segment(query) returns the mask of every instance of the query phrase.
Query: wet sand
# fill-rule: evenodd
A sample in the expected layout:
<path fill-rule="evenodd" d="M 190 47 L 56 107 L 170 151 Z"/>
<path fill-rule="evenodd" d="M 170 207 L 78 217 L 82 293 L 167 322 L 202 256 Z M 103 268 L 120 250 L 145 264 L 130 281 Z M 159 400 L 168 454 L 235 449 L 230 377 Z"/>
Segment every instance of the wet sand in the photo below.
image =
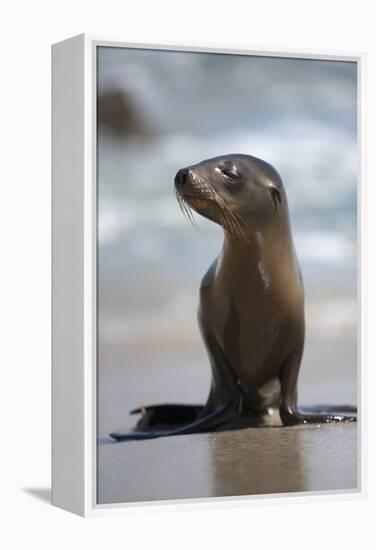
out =
<path fill-rule="evenodd" d="M 99 468 L 98 503 L 113 503 L 247 495 L 253 495 L 311 491 L 349 490 L 357 488 L 357 433 L 356 424 L 282 428 L 266 428 L 248 429 L 221 433 L 180 436 L 147 441 L 115 443 L 108 438 L 102 439 L 98 448 Z"/>

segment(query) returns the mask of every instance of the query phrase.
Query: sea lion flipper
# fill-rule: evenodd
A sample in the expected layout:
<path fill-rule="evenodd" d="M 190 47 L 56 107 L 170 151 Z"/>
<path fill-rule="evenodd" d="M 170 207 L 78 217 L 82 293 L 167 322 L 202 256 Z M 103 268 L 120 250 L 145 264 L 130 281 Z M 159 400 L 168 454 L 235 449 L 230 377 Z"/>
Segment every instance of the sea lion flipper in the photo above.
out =
<path fill-rule="evenodd" d="M 200 410 L 204 406 L 197 404 L 181 404 L 170 403 L 166 404 L 160 404 L 150 405 L 144 406 L 142 405 L 137 408 L 131 410 L 129 414 L 139 414 L 145 411 L 153 411 L 159 414 L 165 414 L 172 413 L 176 412 L 183 415 L 187 414 L 191 414 Z"/>
<path fill-rule="evenodd" d="M 141 427 L 146 430 L 154 426 L 173 427 L 194 422 L 198 417 L 203 408 L 203 405 L 179 404 L 160 404 L 156 405 L 141 406 L 137 409 L 133 409 L 129 414 L 142 414 L 142 417 L 137 424 L 138 429 Z"/>
<path fill-rule="evenodd" d="M 357 407 L 353 405 L 347 405 L 342 404 L 334 405 L 326 405 L 322 404 L 324 405 L 319 405 L 300 407 L 300 411 L 304 413 L 311 414 L 322 414 L 329 413 L 339 415 L 343 413 L 357 413 Z"/>
<path fill-rule="evenodd" d="M 114 432 L 109 435 L 118 441 L 131 440 L 153 439 L 161 437 L 198 433 L 215 430 L 219 426 L 237 417 L 239 409 L 239 405 L 241 398 L 240 392 L 237 392 L 231 399 L 212 412 L 201 416 L 192 422 L 189 422 L 182 425 L 171 428 L 154 429 L 142 431 L 145 427 L 139 423 L 133 431 L 125 432 Z M 170 406 L 162 405 L 161 409 Z M 153 428 L 152 423 L 149 428 Z"/>
<path fill-rule="evenodd" d="M 345 422 L 345 423 L 357 421 L 357 416 L 351 416 L 339 414 L 329 414 L 325 413 L 317 414 L 310 414 L 299 411 L 292 411 L 287 414 L 285 413 L 281 413 L 281 418 L 284 426 L 292 426 L 300 424 L 318 424 L 340 422 Z"/>
<path fill-rule="evenodd" d="M 347 415 L 343 412 L 354 413 L 358 412 L 356 408 L 348 405 L 326 406 L 325 405 L 299 409 L 297 405 L 297 381 L 303 349 L 303 343 L 301 343 L 292 353 L 282 367 L 279 377 L 281 386 L 281 397 L 280 414 L 281 420 L 284 426 L 291 426 L 299 424 L 315 424 L 339 422 L 354 422 L 358 420 L 356 414 Z"/>

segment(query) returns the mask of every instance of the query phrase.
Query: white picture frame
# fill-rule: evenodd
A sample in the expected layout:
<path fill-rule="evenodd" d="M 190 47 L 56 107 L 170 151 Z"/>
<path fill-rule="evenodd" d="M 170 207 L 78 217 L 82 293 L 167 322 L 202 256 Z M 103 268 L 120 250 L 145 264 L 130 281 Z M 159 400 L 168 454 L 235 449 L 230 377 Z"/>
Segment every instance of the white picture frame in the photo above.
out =
<path fill-rule="evenodd" d="M 365 54 L 322 51 L 271 50 L 246 46 L 241 49 L 222 44 L 146 44 L 130 43 L 81 34 L 52 46 L 52 183 L 53 247 L 52 264 L 53 276 L 52 293 L 53 301 L 52 326 L 52 501 L 54 505 L 82 516 L 92 516 L 135 505 L 131 503 L 108 505 L 97 505 L 96 474 L 97 470 L 96 451 L 96 317 L 96 244 L 97 240 L 96 163 L 96 53 L 98 46 L 115 46 L 121 48 L 136 48 L 283 57 L 354 61 L 358 68 L 358 298 L 358 368 L 361 364 L 361 351 L 364 346 L 363 324 L 365 312 L 362 302 L 364 289 L 362 213 L 364 209 L 364 110 Z M 214 500 L 255 503 L 261 498 L 280 502 L 287 496 L 291 499 L 350 498 L 346 490 L 334 495 L 332 490 L 326 495 L 322 491 L 315 493 L 218 498 Z M 358 486 L 351 499 L 363 496 L 365 492 L 365 469 L 364 460 L 365 422 L 358 424 L 358 447 L 359 459 Z M 359 416 L 363 420 L 365 405 L 365 373 L 359 368 L 358 390 Z M 210 505 L 213 499 L 191 499 L 178 502 L 192 505 Z M 170 501 L 162 504 L 173 506 L 178 504 Z M 161 506 L 159 502 L 147 506 Z"/>

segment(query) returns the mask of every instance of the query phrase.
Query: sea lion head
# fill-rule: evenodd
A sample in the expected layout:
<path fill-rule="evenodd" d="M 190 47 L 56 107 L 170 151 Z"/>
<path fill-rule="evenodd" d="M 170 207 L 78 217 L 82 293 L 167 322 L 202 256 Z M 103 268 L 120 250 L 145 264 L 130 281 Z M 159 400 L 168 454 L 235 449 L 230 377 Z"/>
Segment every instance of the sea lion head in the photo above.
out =
<path fill-rule="evenodd" d="M 241 237 L 249 231 L 257 231 L 260 227 L 272 223 L 281 211 L 285 210 L 284 205 L 286 198 L 281 178 L 278 173 L 270 164 L 253 156 L 241 154 L 231 154 L 206 160 L 178 171 L 175 178 L 175 187 L 179 204 L 189 215 L 189 208 L 220 225 L 234 237 Z"/>

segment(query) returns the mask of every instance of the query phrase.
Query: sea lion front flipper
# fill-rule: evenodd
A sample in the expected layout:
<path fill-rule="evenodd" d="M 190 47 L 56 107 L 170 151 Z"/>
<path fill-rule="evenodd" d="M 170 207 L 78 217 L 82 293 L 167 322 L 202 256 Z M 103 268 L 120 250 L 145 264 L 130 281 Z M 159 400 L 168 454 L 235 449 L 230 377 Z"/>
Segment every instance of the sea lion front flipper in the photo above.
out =
<path fill-rule="evenodd" d="M 133 431 L 125 432 L 114 432 L 109 435 L 118 441 L 131 440 L 153 439 L 161 437 L 198 433 L 215 430 L 219 426 L 238 416 L 241 399 L 240 390 L 230 400 L 214 411 L 199 418 L 192 422 L 183 424 L 179 426 L 171 428 L 152 429 L 149 431 L 142 431 L 143 425 L 138 432 L 138 423 Z M 161 408 L 162 410 L 170 405 L 163 405 L 161 406 L 156 406 L 155 409 Z M 176 405 L 171 406 L 176 408 Z M 183 405 L 182 407 L 188 407 Z"/>
<path fill-rule="evenodd" d="M 300 411 L 297 406 L 297 382 L 303 349 L 300 345 L 291 355 L 283 366 L 280 373 L 281 394 L 280 417 L 284 426 L 291 426 L 299 424 L 315 424 L 339 422 L 353 422 L 357 421 L 356 411 L 356 407 L 347 405 L 329 406 L 323 405 L 321 409 L 319 406 L 303 408 Z M 342 414 L 345 412 L 354 413 L 350 415 Z"/>
<path fill-rule="evenodd" d="M 241 413 L 242 394 L 241 389 L 222 349 L 212 333 L 201 322 L 200 326 L 205 341 L 211 364 L 213 377 L 209 396 L 205 406 L 169 404 L 147 406 L 134 409 L 131 414 L 142 413 L 142 417 L 130 432 L 114 432 L 109 435 L 116 440 L 134 440 L 151 439 L 175 435 L 198 433 L 213 431 L 237 418 Z"/>
<path fill-rule="evenodd" d="M 141 418 L 137 423 L 135 427 L 135 431 L 147 431 L 151 429 L 162 429 L 173 428 L 194 422 L 198 418 L 200 413 L 203 409 L 203 405 L 175 404 L 159 404 L 155 405 L 141 406 L 130 411 L 131 415 L 142 414 Z"/>

